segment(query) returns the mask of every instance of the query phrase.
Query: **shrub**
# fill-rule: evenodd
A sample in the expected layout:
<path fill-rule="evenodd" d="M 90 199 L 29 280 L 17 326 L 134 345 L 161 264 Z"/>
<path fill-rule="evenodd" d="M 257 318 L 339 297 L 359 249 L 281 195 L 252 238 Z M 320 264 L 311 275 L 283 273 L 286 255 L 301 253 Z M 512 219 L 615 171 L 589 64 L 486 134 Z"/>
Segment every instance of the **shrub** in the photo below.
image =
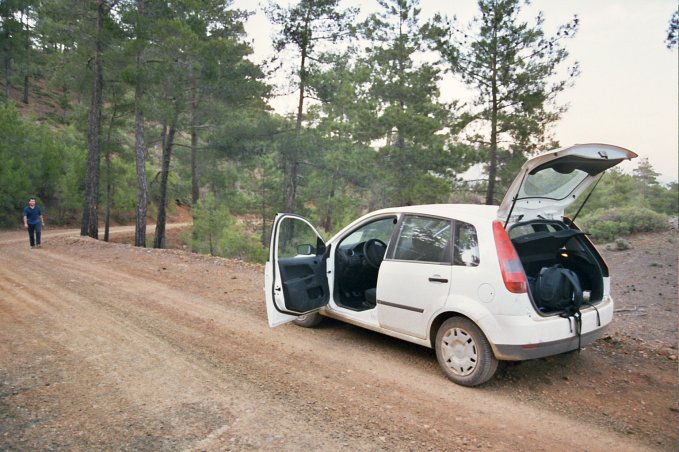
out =
<path fill-rule="evenodd" d="M 595 241 L 600 242 L 612 241 L 618 237 L 635 233 L 644 232 L 658 231 L 667 229 L 668 219 L 666 215 L 657 213 L 647 208 L 630 206 L 628 207 L 606 209 L 599 209 L 584 217 L 579 221 L 581 228 L 590 233 Z"/>
<path fill-rule="evenodd" d="M 619 238 L 615 240 L 616 249 L 620 251 L 628 250 L 631 249 L 631 244 L 628 240 L 621 238 Z"/>
<path fill-rule="evenodd" d="M 201 200 L 193 210 L 194 217 L 191 242 L 193 250 L 200 253 L 260 263 L 265 262 L 268 255 L 267 251 L 256 238 L 247 232 L 243 226 L 236 221 L 226 206 L 216 201 L 213 195 L 209 194 L 205 199 Z"/>

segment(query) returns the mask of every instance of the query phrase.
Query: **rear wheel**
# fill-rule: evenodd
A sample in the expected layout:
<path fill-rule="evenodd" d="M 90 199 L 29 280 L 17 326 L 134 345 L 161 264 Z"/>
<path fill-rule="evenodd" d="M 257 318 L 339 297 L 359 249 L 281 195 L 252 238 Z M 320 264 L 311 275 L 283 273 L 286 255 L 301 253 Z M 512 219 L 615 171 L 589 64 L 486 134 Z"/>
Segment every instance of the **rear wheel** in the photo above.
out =
<path fill-rule="evenodd" d="M 435 343 L 436 354 L 439 364 L 447 377 L 456 383 L 465 386 L 477 386 L 489 380 L 494 374 L 498 365 L 498 361 L 494 355 L 487 339 L 478 327 L 471 320 L 461 317 L 452 317 L 444 322 L 438 330 Z"/>
<path fill-rule="evenodd" d="M 307 328 L 311 328 L 317 326 L 322 320 L 322 316 L 317 312 L 312 312 L 314 313 L 305 314 L 298 317 L 293 321 L 296 325 Z"/>

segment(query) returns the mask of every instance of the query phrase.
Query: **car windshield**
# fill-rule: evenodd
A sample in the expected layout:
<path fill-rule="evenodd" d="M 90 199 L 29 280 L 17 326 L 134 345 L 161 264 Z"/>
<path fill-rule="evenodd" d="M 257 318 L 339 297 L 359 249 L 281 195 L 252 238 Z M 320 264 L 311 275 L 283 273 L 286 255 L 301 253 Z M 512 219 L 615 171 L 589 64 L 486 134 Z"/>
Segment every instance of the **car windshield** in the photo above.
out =
<path fill-rule="evenodd" d="M 341 241 L 341 246 L 352 246 L 370 239 L 376 238 L 387 244 L 388 244 L 397 219 L 394 217 L 387 217 L 361 226 Z"/>
<path fill-rule="evenodd" d="M 519 195 L 519 199 L 532 198 L 546 198 L 558 200 L 564 199 L 570 195 L 582 181 L 588 177 L 588 173 L 579 169 L 575 169 L 568 173 L 561 173 L 551 168 L 547 168 L 534 174 L 528 174 L 522 185 Z"/>

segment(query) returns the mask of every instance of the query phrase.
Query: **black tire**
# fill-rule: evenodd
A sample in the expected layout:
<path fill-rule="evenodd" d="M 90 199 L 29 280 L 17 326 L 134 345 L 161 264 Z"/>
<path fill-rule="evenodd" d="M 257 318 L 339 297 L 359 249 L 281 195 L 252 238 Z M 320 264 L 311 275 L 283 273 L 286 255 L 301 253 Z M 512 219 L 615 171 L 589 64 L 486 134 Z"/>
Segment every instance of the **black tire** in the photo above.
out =
<path fill-rule="evenodd" d="M 435 343 L 436 356 L 440 366 L 446 376 L 455 383 L 468 387 L 480 385 L 492 378 L 498 368 L 498 361 L 495 357 L 487 339 L 478 327 L 469 319 L 461 317 L 452 317 L 444 322 L 440 327 L 437 333 Z"/>
<path fill-rule="evenodd" d="M 308 314 L 302 315 L 295 319 L 293 323 L 299 326 L 307 328 L 311 328 L 316 326 L 321 323 L 323 319 L 321 315 L 317 312 L 313 312 Z"/>

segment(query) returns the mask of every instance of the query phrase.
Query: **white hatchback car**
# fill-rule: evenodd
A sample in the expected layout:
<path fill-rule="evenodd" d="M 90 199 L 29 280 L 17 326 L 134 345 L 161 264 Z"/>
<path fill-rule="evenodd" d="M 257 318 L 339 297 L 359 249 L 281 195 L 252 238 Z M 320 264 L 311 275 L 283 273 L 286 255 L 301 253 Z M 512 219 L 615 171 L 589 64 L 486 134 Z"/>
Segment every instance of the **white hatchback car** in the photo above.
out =
<path fill-rule="evenodd" d="M 479 205 L 430 205 L 390 208 L 372 212 L 349 224 L 326 243 L 306 219 L 292 214 L 278 214 L 273 225 L 270 253 L 265 269 L 265 294 L 270 327 L 292 321 L 306 328 L 317 324 L 323 315 L 434 349 L 441 368 L 452 381 L 468 387 L 484 383 L 494 375 L 499 360 L 526 360 L 574 350 L 599 338 L 614 317 L 608 266 L 583 232 L 564 215 L 564 211 L 603 171 L 637 155 L 623 148 L 602 144 L 583 144 L 548 152 L 527 161 L 499 207 Z M 540 283 L 546 268 L 566 269 L 576 280 L 563 279 L 554 287 L 554 281 Z M 566 293 L 567 305 L 547 305 L 544 286 L 552 293 Z"/>

